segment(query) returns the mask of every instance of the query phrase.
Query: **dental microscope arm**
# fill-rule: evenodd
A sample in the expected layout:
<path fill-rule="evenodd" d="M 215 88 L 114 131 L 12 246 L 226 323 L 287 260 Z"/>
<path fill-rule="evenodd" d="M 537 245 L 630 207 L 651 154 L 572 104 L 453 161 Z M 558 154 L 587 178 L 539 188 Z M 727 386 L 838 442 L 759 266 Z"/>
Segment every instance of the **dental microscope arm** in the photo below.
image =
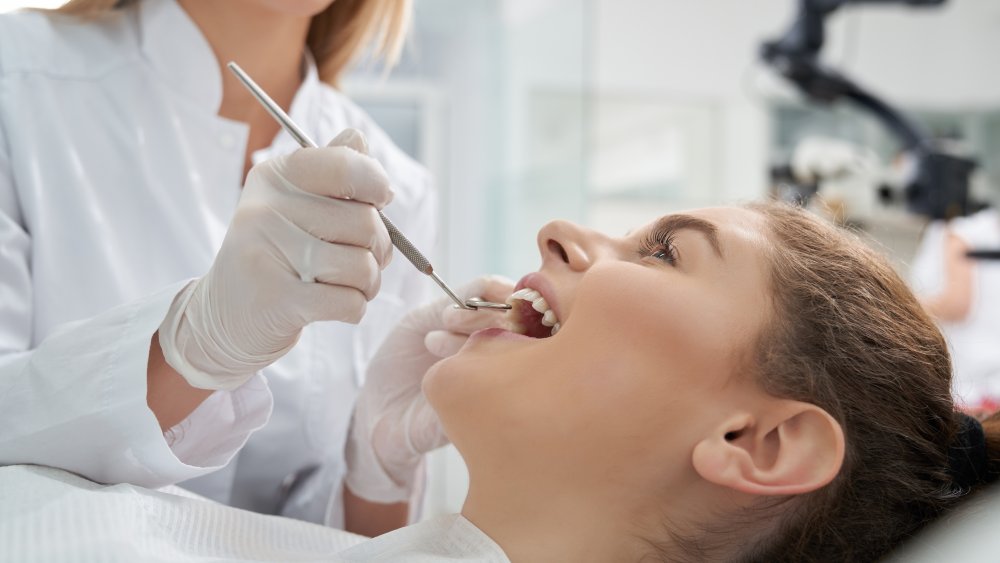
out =
<path fill-rule="evenodd" d="M 922 128 L 899 111 L 838 72 L 819 62 L 819 54 L 824 42 L 824 19 L 843 4 L 877 4 L 900 3 L 916 6 L 941 5 L 946 0 L 799 0 L 799 8 L 796 20 L 781 38 L 764 43 L 762 50 L 763 59 L 810 98 L 820 103 L 830 104 L 843 98 L 868 111 L 885 124 L 900 141 L 903 149 L 914 153 L 917 161 L 916 173 L 904 191 L 910 212 L 934 219 L 944 219 L 968 214 L 970 207 L 968 196 L 969 176 L 976 165 L 974 161 L 942 151 Z"/>

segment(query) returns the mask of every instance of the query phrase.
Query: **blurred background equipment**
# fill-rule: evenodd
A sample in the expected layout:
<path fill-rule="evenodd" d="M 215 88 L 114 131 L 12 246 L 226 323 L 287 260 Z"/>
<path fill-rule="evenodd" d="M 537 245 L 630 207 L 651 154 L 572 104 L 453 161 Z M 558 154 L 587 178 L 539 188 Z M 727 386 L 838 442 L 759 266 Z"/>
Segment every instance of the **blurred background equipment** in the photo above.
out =
<path fill-rule="evenodd" d="M 824 43 L 825 19 L 843 4 L 880 3 L 897 3 L 915 6 L 941 5 L 945 0 L 799 0 L 798 14 L 790 28 L 780 39 L 763 43 L 762 54 L 764 59 L 813 101 L 828 104 L 844 99 L 870 112 L 886 125 L 900 142 L 902 151 L 912 154 L 916 162 L 912 177 L 907 179 L 903 195 L 910 210 L 936 220 L 965 215 L 975 210 L 968 198 L 970 174 L 976 165 L 975 161 L 948 151 L 946 147 L 937 143 L 918 125 L 901 112 L 841 74 L 821 63 L 818 57 Z"/>

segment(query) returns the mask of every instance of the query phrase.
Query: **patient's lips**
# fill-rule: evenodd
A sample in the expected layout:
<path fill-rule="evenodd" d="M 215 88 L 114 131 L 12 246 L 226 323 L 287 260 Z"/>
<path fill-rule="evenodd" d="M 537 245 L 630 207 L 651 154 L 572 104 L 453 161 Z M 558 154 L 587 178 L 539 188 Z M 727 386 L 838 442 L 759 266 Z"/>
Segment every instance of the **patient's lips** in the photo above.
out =
<path fill-rule="evenodd" d="M 547 297 L 552 295 L 547 291 L 548 283 L 537 273 L 526 276 L 516 285 L 517 289 L 506 301 L 512 308 L 507 317 L 511 324 L 511 331 L 537 338 L 544 338 L 555 335 L 561 329 L 561 322 L 555 310 Z"/>

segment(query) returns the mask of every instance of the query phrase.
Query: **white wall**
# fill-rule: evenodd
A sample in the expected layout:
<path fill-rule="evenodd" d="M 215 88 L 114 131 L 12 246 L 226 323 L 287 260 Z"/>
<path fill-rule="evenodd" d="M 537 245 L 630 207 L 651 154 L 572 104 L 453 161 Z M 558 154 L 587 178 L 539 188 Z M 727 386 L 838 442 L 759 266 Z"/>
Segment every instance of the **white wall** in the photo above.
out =
<path fill-rule="evenodd" d="M 840 16 L 833 21 L 832 46 L 835 52 L 846 53 L 850 41 L 856 41 L 847 69 L 859 80 L 898 103 L 913 107 L 940 109 L 996 107 L 1000 104 L 1000 74 L 996 67 L 995 58 L 1000 49 L 1000 3 L 995 0 L 951 0 L 941 8 L 908 8 L 900 6 L 865 6 Z M 850 39 L 851 19 L 856 23 L 856 39 Z"/>
<path fill-rule="evenodd" d="M 736 98 L 744 97 L 740 78 L 755 59 L 762 40 L 777 36 L 791 21 L 798 0 L 593 0 L 596 31 L 596 86 L 668 92 L 679 95 Z M 996 0 L 951 0 L 941 7 L 914 8 L 901 5 L 847 5 L 830 17 L 824 59 L 899 103 L 922 106 L 995 105 L 1000 101 L 1000 75 L 992 65 L 1000 44 L 1000 5 Z"/>

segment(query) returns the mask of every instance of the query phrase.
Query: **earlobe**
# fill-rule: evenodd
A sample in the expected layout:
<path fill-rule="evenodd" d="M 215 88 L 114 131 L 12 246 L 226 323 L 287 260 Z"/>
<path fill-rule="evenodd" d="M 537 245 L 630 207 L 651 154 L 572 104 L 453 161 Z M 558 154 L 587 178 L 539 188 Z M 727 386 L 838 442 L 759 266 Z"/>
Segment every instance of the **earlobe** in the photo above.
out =
<path fill-rule="evenodd" d="M 755 417 L 747 413 L 731 416 L 710 435 L 697 444 L 692 454 L 692 464 L 701 477 L 710 482 L 749 494 L 768 496 L 802 494 L 821 488 L 833 480 L 839 472 L 844 458 L 844 436 L 840 424 L 824 410 L 809 403 L 781 399 L 777 405 L 771 404 L 762 416 Z"/>

